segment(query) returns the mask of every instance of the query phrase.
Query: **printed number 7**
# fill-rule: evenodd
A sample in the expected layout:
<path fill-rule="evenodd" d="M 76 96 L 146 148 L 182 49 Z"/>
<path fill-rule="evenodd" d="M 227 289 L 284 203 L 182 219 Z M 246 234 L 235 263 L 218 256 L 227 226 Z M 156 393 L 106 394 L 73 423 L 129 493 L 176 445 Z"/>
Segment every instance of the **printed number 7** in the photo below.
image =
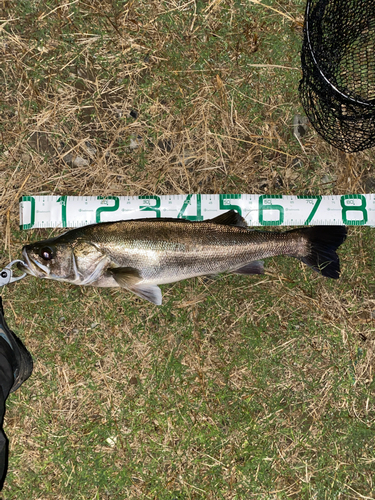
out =
<path fill-rule="evenodd" d="M 322 198 L 322 196 L 313 196 L 309 197 L 301 196 L 296 197 L 299 199 L 314 199 L 316 200 L 314 205 L 309 215 L 304 224 L 305 225 L 309 225 L 315 214 L 321 202 Z"/>

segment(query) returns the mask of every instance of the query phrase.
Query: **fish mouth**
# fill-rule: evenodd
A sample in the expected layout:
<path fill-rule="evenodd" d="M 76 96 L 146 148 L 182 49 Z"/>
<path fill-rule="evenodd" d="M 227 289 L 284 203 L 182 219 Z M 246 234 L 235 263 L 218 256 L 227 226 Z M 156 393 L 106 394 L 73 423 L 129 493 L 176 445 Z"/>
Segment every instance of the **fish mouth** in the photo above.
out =
<path fill-rule="evenodd" d="M 17 262 L 17 266 L 20 271 L 25 272 L 30 275 L 35 277 L 42 278 L 48 278 L 50 274 L 50 269 L 42 264 L 30 258 L 25 247 L 22 252 L 22 258 L 23 262 Z"/>

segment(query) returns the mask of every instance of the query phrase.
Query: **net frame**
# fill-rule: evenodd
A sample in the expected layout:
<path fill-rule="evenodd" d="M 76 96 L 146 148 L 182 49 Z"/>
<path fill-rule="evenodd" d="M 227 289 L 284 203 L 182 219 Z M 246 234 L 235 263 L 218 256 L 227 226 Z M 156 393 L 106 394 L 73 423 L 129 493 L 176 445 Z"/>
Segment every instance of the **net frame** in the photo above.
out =
<path fill-rule="evenodd" d="M 300 98 L 306 114 L 315 130 L 329 143 L 339 149 L 348 152 L 357 152 L 375 146 L 375 0 L 308 0 L 305 13 L 304 40 L 301 55 L 303 76 L 299 86 Z M 361 45 L 362 39 L 369 43 Z M 344 63 L 350 65 L 349 70 Z"/>

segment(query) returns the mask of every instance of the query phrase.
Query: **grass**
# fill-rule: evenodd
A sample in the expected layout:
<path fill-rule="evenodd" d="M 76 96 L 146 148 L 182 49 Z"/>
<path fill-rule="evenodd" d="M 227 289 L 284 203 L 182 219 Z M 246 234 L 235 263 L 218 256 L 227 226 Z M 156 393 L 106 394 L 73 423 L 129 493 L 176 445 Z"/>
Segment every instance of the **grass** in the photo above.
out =
<path fill-rule="evenodd" d="M 34 376 L 8 399 L 5 428 L 10 441 L 10 463 L 3 499 L 159 499 L 341 499 L 373 498 L 375 385 L 374 378 L 374 258 L 372 228 L 351 228 L 347 242 L 341 247 L 342 277 L 333 283 L 288 258 L 269 259 L 262 277 L 225 276 L 212 280 L 199 279 L 163 286 L 164 305 L 158 308 L 119 290 L 82 288 L 30 278 L 2 289 L 6 318 L 35 356 Z M 0 100 L 0 217 L 3 229 L 2 264 L 20 256 L 21 245 L 50 235 L 47 231 L 18 232 L 18 199 L 20 194 L 136 195 L 181 193 L 338 194 L 372 192 L 374 184 L 372 151 L 350 156 L 328 146 L 310 127 L 300 146 L 292 134 L 293 115 L 303 112 L 298 100 L 304 2 L 298 0 L 264 1 L 138 1 L 12 2 L 0 1 L 0 72 L 4 85 Z M 90 162 L 90 167 L 71 163 L 78 156 Z M 137 150 L 129 147 L 135 137 L 142 144 Z"/>

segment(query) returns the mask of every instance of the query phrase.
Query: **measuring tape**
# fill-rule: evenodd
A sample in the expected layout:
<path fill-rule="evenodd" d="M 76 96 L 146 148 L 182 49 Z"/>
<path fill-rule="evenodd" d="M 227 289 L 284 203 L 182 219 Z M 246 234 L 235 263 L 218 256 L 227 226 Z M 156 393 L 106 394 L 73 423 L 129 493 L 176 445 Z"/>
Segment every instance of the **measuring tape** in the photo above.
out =
<path fill-rule="evenodd" d="M 330 195 L 326 196 L 301 196 L 234 194 L 209 195 L 205 194 L 190 194 L 188 195 L 173 195 L 159 196 L 155 195 L 137 196 L 23 196 L 20 201 L 20 229 L 66 227 L 77 227 L 95 223 L 142 218 L 158 218 L 162 217 L 183 218 L 194 221 L 201 221 L 213 218 L 233 208 L 244 217 L 249 226 L 285 226 L 330 225 L 375 226 L 375 194 Z"/>

